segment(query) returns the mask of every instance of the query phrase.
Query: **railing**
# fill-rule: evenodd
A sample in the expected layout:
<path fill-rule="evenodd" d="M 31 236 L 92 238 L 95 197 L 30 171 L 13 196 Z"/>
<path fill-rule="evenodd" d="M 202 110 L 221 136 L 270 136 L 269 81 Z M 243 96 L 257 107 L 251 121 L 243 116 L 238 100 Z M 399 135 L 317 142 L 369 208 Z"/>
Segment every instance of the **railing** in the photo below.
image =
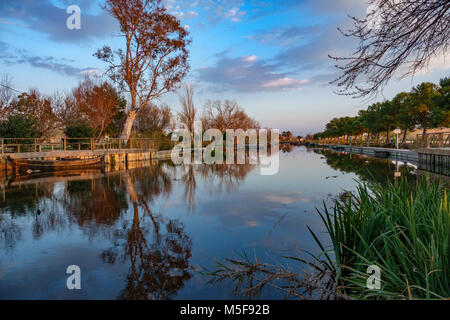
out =
<path fill-rule="evenodd" d="M 443 148 L 450 147 L 450 132 L 444 132 L 440 133 L 430 133 L 426 135 L 426 139 L 424 139 L 422 134 L 417 135 L 417 141 L 420 142 L 419 146 L 423 148 Z"/>
<path fill-rule="evenodd" d="M 439 133 L 430 133 L 426 134 L 425 139 L 423 134 L 419 134 L 413 139 L 407 139 L 405 143 L 402 143 L 402 135 L 399 135 L 399 144 L 401 148 L 408 148 L 412 149 L 425 148 L 445 148 L 450 147 L 450 132 L 443 132 Z M 379 138 L 377 141 L 373 135 L 369 140 L 367 137 L 357 136 L 358 137 L 346 138 L 341 137 L 339 138 L 323 138 L 312 142 L 323 144 L 346 145 L 351 144 L 357 146 L 388 146 L 395 147 L 395 139 L 393 135 L 389 140 L 389 142 L 385 136 Z"/>
<path fill-rule="evenodd" d="M 116 138 L 64 138 L 57 142 L 52 142 L 42 138 L 0 138 L 0 149 L 2 154 L 9 153 L 34 152 L 65 151 L 88 150 L 92 151 L 99 150 L 136 149 L 143 150 L 159 150 L 159 140 L 155 139 L 141 138 L 131 138 L 127 140 Z"/>

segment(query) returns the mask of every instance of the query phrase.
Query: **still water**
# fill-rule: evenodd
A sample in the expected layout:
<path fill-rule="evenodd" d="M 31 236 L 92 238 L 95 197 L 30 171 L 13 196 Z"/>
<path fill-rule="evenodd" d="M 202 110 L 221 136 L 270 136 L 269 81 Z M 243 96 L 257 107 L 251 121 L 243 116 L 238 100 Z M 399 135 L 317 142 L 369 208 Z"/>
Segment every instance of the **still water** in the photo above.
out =
<path fill-rule="evenodd" d="M 390 161 L 298 147 L 280 151 L 280 170 L 276 176 L 261 176 L 256 165 L 214 166 L 174 166 L 168 162 L 160 162 L 144 168 L 108 173 L 93 172 L 80 176 L 46 177 L 20 181 L 12 178 L 3 189 L 3 196 L 0 200 L 0 299 L 239 299 L 244 297 L 234 294 L 232 283 L 208 284 L 209 278 L 200 272 L 203 267 L 214 269 L 216 262 L 246 254 L 270 263 L 284 263 L 282 256 L 302 255 L 303 249 L 318 254 L 319 250 L 307 229 L 307 225 L 327 244 L 328 238 L 315 208 L 323 207 L 323 201 L 330 203 L 344 191 L 354 190 L 358 181 L 386 181 L 393 178 L 397 170 L 411 180 L 415 179 L 415 167 L 404 163 L 396 164 Z M 70 265 L 78 265 L 81 269 L 81 290 L 68 290 L 66 269 Z M 282 293 L 270 288 L 263 291 L 261 298 L 268 299 L 284 298 Z"/>

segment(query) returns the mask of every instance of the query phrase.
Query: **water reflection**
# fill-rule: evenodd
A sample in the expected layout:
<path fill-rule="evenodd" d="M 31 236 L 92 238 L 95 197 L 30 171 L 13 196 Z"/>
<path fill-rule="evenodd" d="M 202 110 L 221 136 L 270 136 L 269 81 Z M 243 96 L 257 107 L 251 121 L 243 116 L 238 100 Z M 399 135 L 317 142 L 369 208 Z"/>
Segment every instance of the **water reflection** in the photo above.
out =
<path fill-rule="evenodd" d="M 416 179 L 415 167 L 405 162 L 393 162 L 388 160 L 369 157 L 362 155 L 334 151 L 327 149 L 314 149 L 314 152 L 325 157 L 327 165 L 336 170 L 347 173 L 353 173 L 359 176 L 360 181 L 369 182 L 376 182 L 385 184 L 389 181 L 393 181 L 397 177 L 403 176 L 407 178 L 409 182 L 414 182 Z"/>
<path fill-rule="evenodd" d="M 121 229 L 114 233 L 113 240 L 114 245 L 101 253 L 103 261 L 112 264 L 118 260 L 131 262 L 128 274 L 126 287 L 120 292 L 119 299 L 169 299 L 178 291 L 191 276 L 189 262 L 192 244 L 191 239 L 185 234 L 183 224 L 175 219 L 167 219 L 160 214 L 154 214 L 150 209 L 149 204 L 154 196 L 164 192 L 170 192 L 171 182 L 167 175 L 159 171 L 160 176 L 153 171 L 147 179 L 138 179 L 138 175 L 130 173 L 125 174 L 124 181 L 133 209 L 132 223 L 128 221 L 123 224 Z"/>
<path fill-rule="evenodd" d="M 386 181 L 393 178 L 397 169 L 393 162 L 322 150 L 289 147 L 280 152 L 280 171 L 277 176 L 261 177 L 257 165 L 187 165 L 175 166 L 168 162 L 159 162 L 151 166 L 115 172 L 81 172 L 76 175 L 34 177 L 30 180 L 10 179 L 3 186 L 4 197 L 0 204 L 0 298 L 117 298 L 121 299 L 232 298 L 230 286 L 208 287 L 204 278 L 194 271 L 198 266 L 211 266 L 217 259 L 229 257 L 231 250 L 238 252 L 264 253 L 268 247 L 285 256 L 289 250 L 305 249 L 313 252 L 315 244 L 307 230 L 307 225 L 326 239 L 321 222 L 315 211 L 329 194 L 338 195 L 345 189 L 355 188 L 355 179 L 362 181 Z M 65 269 L 68 265 L 79 263 L 85 275 L 82 292 L 68 292 L 65 287 Z M 401 164 L 398 171 L 413 181 L 415 177 L 413 167 Z M 278 292 L 269 292 L 265 298 L 279 298 Z M 22 279 L 30 274 L 34 276 L 27 282 Z"/>

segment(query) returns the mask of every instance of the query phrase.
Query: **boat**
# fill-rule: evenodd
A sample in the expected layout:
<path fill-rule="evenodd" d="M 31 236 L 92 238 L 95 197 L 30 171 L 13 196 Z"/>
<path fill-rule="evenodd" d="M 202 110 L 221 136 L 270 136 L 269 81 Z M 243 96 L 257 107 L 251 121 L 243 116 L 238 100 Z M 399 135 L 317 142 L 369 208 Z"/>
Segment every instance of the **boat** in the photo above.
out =
<path fill-rule="evenodd" d="M 76 169 L 97 167 L 102 165 L 102 157 L 100 156 L 98 157 L 88 158 L 84 159 L 76 158 L 62 158 L 58 160 L 42 160 L 20 159 L 14 159 L 9 157 L 9 159 L 12 163 L 14 168 L 17 173 L 29 173 L 55 171 L 67 170 Z"/>

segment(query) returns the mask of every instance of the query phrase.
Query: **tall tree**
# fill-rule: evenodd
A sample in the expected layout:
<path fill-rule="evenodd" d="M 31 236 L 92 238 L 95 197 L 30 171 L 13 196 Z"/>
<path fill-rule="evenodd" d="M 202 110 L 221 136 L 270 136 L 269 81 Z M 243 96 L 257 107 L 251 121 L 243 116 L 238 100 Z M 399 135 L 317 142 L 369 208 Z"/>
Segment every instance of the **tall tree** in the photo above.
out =
<path fill-rule="evenodd" d="M 396 115 L 396 123 L 398 124 L 399 128 L 403 130 L 403 134 L 402 143 L 405 143 L 406 141 L 408 130 L 413 130 L 415 127 L 415 123 L 414 119 L 411 115 L 411 94 L 406 92 L 401 92 L 394 97 L 392 101 L 392 107 L 398 111 Z"/>
<path fill-rule="evenodd" d="M 386 130 L 386 139 L 387 143 L 390 143 L 390 134 L 391 130 L 395 129 L 399 125 L 398 120 L 398 118 L 400 110 L 394 105 L 392 101 L 387 100 L 383 102 L 382 102 L 380 111 L 382 118 L 382 127 L 385 132 Z"/>
<path fill-rule="evenodd" d="M 1 79 L 0 82 L 0 120 L 2 119 L 6 119 L 8 116 L 12 108 L 11 103 L 13 100 L 15 96 L 14 90 L 12 88 L 12 81 L 8 74 L 4 74 Z"/>
<path fill-rule="evenodd" d="M 450 78 L 445 78 L 440 80 L 440 86 L 438 94 L 434 98 L 434 102 L 435 106 L 432 117 L 431 122 L 434 127 L 446 127 L 450 126 Z"/>
<path fill-rule="evenodd" d="M 435 97 L 438 92 L 439 88 L 436 84 L 425 82 L 413 88 L 411 95 L 411 115 L 418 125 L 420 125 L 423 130 L 423 136 L 425 139 L 427 132 L 428 128 L 432 127 L 432 122 L 431 122 L 435 105 Z"/>
<path fill-rule="evenodd" d="M 343 73 L 334 81 L 340 88 L 337 93 L 359 97 L 375 93 L 384 87 L 391 78 L 404 66 L 406 71 L 401 72 L 402 77 L 414 74 L 426 67 L 433 57 L 446 54 L 450 39 L 450 0 L 370 0 L 368 13 L 364 19 L 352 17 L 354 27 L 350 30 L 342 33 L 347 37 L 356 38 L 359 43 L 356 51 L 349 57 L 329 57 L 338 62 L 337 66 Z"/>
<path fill-rule="evenodd" d="M 383 120 L 381 114 L 381 103 L 377 103 L 370 105 L 367 109 L 360 112 L 360 115 L 364 124 L 364 125 L 368 130 L 371 135 L 375 135 L 376 137 L 376 141 L 378 142 L 380 133 L 383 129 Z"/>
<path fill-rule="evenodd" d="M 194 123 L 196 118 L 197 112 L 193 99 L 194 97 L 194 85 L 191 83 L 185 83 L 183 89 L 183 91 L 179 98 L 182 108 L 181 112 L 178 113 L 179 122 L 186 127 L 193 136 L 194 130 Z"/>
<path fill-rule="evenodd" d="M 130 97 L 130 105 L 127 112 L 127 117 L 122 134 L 123 139 L 128 140 L 135 120 L 142 108 L 152 101 L 173 90 L 185 76 L 189 69 L 188 58 L 189 54 L 187 48 L 190 42 L 187 31 L 181 25 L 178 19 L 166 11 L 160 0 L 107 0 L 105 8 L 119 23 L 122 36 L 125 40 L 125 50 L 121 49 L 113 51 L 108 45 L 98 50 L 95 55 L 110 65 L 107 72 L 111 79 L 119 84 L 121 89 L 129 93 Z"/>

